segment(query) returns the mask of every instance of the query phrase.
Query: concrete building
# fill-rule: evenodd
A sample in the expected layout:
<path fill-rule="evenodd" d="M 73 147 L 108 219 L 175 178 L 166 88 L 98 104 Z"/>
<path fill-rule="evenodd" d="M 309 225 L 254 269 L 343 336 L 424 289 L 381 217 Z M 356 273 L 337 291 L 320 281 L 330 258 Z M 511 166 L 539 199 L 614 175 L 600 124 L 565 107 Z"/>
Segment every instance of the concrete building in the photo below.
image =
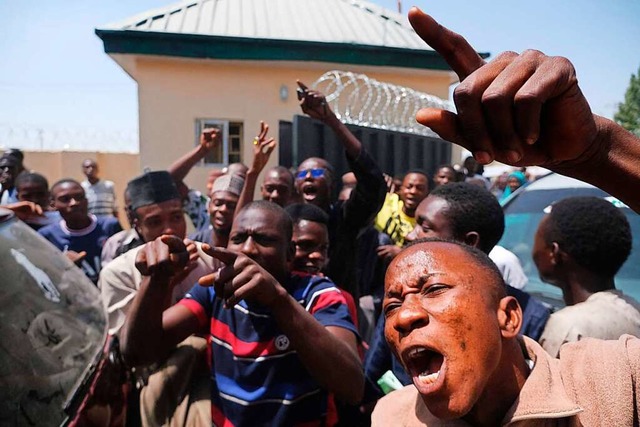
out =
<path fill-rule="evenodd" d="M 105 51 L 138 83 L 140 148 L 140 167 L 164 168 L 195 145 L 201 128 L 208 123 L 224 128 L 224 144 L 201 166 L 218 167 L 239 160 L 250 163 L 252 141 L 261 119 L 270 124 L 272 136 L 279 137 L 280 122 L 291 122 L 293 116 L 300 113 L 296 95 L 296 79 L 311 84 L 327 71 L 336 69 L 365 74 L 373 79 L 411 88 L 447 99 L 450 85 L 458 79 L 442 58 L 417 36 L 404 16 L 361 0 L 190 0 L 149 11 L 97 29 L 96 34 L 103 40 Z M 187 178 L 191 186 L 203 188 L 208 168 L 197 167 Z M 275 165 L 279 160 L 275 155 L 271 162 Z"/>

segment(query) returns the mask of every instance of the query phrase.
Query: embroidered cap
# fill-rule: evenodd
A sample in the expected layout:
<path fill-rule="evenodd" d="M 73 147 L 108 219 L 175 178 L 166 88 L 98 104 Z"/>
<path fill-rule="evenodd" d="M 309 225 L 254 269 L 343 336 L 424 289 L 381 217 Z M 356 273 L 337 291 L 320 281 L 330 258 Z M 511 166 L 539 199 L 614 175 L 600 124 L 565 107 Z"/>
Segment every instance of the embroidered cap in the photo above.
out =
<path fill-rule="evenodd" d="M 176 186 L 170 174 L 166 171 L 152 171 L 146 173 L 131 180 L 127 185 L 127 191 L 130 201 L 130 209 L 133 211 L 140 207 L 161 203 L 165 201 L 176 199 L 181 199 Z"/>
<path fill-rule="evenodd" d="M 226 174 L 217 178 L 214 182 L 211 190 L 211 194 L 220 191 L 226 191 L 236 195 L 236 196 L 240 196 L 243 188 L 244 183 L 244 179 L 238 175 L 232 174 Z"/>

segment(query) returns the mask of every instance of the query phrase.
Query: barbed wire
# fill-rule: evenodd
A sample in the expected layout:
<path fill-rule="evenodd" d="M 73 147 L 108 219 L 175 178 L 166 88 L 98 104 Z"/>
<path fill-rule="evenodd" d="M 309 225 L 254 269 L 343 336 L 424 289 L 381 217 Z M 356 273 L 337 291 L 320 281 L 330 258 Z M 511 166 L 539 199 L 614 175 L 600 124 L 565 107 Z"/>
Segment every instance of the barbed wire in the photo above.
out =
<path fill-rule="evenodd" d="M 19 148 L 28 151 L 87 151 L 110 152 L 139 153 L 138 133 L 136 130 L 108 130 L 88 128 L 56 127 L 52 126 L 0 124 L 0 149 Z"/>
<path fill-rule="evenodd" d="M 405 87 L 378 81 L 363 74 L 359 74 L 337 70 L 332 70 L 322 75 L 312 86 L 323 93 L 338 118 L 345 123 L 369 127 L 415 134 L 433 137 L 437 135 L 430 129 L 419 124 L 415 120 L 415 115 L 420 108 L 431 107 L 454 111 L 453 104 L 436 96 L 418 91 Z"/>

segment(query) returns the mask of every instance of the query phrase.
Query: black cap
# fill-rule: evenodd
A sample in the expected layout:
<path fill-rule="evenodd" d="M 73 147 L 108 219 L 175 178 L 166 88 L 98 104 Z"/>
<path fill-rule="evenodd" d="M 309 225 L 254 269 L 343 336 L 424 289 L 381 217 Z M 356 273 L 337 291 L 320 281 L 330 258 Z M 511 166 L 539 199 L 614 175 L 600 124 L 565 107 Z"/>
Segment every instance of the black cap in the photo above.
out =
<path fill-rule="evenodd" d="M 0 165 L 5 166 L 16 167 L 19 165 L 19 161 L 20 160 L 15 157 L 8 154 L 3 154 L 0 158 Z"/>
<path fill-rule="evenodd" d="M 20 164 L 24 159 L 24 154 L 20 149 L 16 148 L 8 148 L 4 153 L 4 155 L 10 156 L 15 158 L 19 160 Z"/>
<path fill-rule="evenodd" d="M 138 208 L 144 206 L 161 203 L 169 200 L 180 199 L 180 196 L 176 186 L 170 174 L 166 171 L 154 171 L 146 173 L 131 180 L 127 185 L 127 190 L 130 201 L 130 208 L 133 212 Z"/>

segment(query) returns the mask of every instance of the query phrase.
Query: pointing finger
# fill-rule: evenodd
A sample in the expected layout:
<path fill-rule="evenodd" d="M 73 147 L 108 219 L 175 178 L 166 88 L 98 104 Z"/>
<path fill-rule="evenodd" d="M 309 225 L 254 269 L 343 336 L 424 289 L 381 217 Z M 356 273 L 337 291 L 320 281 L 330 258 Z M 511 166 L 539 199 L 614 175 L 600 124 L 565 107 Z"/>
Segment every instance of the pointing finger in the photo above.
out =
<path fill-rule="evenodd" d="M 430 15 L 426 14 L 416 7 L 413 7 L 409 12 L 409 20 L 416 33 L 430 46 L 442 56 L 452 69 L 458 76 L 461 81 L 476 70 L 485 64 L 485 62 L 462 36 L 446 28 L 433 19 Z"/>
<path fill-rule="evenodd" d="M 221 261 L 227 265 L 233 265 L 238 255 L 236 253 L 220 247 L 212 247 L 208 245 L 203 245 L 202 249 L 206 253 L 211 256 Z"/>
<path fill-rule="evenodd" d="M 181 252 L 186 251 L 186 248 L 182 240 L 176 236 L 170 235 L 161 235 L 161 241 L 168 246 L 170 253 Z"/>

